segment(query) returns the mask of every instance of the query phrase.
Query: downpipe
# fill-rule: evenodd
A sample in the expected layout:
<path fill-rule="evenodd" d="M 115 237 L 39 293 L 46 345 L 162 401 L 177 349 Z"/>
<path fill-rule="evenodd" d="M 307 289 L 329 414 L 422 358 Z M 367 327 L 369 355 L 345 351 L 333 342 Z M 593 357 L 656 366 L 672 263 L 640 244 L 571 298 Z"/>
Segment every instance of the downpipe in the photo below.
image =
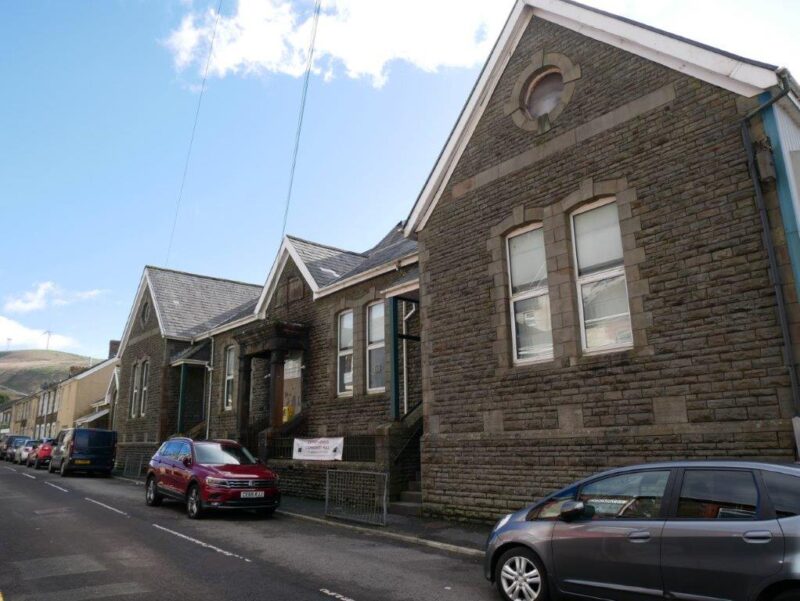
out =
<path fill-rule="evenodd" d="M 745 115 L 741 122 L 741 133 L 747 156 L 748 169 L 756 195 L 756 202 L 762 226 L 762 238 L 768 254 L 769 271 L 775 295 L 784 349 L 783 348 L 784 361 L 789 371 L 793 410 L 794 410 L 793 425 L 795 432 L 795 453 L 796 459 L 800 454 L 800 385 L 797 372 L 785 299 L 783 292 L 783 283 L 779 269 L 776 252 L 756 159 L 755 149 L 750 130 L 750 122 L 757 115 L 789 94 L 791 88 L 788 73 L 784 68 L 776 72 L 780 80 L 781 91 L 777 94 Z"/>

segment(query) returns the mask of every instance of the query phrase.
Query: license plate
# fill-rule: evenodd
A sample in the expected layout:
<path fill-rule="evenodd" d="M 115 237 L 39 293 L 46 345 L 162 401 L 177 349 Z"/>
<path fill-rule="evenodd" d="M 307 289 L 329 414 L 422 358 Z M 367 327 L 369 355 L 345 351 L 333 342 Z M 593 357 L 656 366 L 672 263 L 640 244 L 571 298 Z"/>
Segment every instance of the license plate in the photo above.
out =
<path fill-rule="evenodd" d="M 73 462 L 77 465 L 87 465 L 91 463 L 91 461 L 89 460 L 76 460 Z"/>
<path fill-rule="evenodd" d="M 265 495 L 264 491 L 244 491 L 240 493 L 240 498 L 263 498 Z"/>

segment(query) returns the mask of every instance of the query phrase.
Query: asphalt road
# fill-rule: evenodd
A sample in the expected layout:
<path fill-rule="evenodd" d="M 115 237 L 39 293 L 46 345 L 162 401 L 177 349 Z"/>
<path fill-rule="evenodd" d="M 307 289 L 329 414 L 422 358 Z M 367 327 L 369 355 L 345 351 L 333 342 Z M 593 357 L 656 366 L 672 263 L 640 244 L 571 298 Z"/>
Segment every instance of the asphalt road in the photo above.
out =
<path fill-rule="evenodd" d="M 159 509 L 145 506 L 143 487 L 120 480 L 81 476 L 64 477 L 1 462 L 0 467 L 0 601 L 81 601 L 91 599 L 149 600 L 324 601 L 333 599 L 359 601 L 417 600 L 432 601 L 484 601 L 498 598 L 482 576 L 480 561 L 339 528 L 285 516 L 262 518 L 247 512 L 218 514 L 196 521 L 187 519 L 182 505 L 166 501 Z"/>

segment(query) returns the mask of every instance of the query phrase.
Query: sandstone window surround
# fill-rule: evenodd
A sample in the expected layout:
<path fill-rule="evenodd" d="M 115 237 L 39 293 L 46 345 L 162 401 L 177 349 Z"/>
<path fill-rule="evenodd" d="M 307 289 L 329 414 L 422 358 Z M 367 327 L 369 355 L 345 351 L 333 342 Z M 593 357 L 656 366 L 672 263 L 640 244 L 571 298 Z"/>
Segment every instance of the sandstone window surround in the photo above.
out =
<path fill-rule="evenodd" d="M 517 364 L 546 361 L 552 359 L 553 353 L 552 330 L 550 315 L 550 307 L 543 231 L 541 223 L 534 223 L 512 231 L 506 238 L 506 250 L 507 254 L 510 316 L 512 327 L 511 335 L 513 348 L 513 362 Z"/>
<path fill-rule="evenodd" d="M 554 121 L 558 118 L 572 98 L 577 82 L 581 77 L 581 66 L 574 63 L 565 55 L 558 53 L 546 53 L 539 51 L 532 58 L 530 63 L 518 76 L 509 99 L 504 108 L 505 115 L 510 116 L 515 124 L 523 130 L 539 134 L 550 130 Z"/>
<path fill-rule="evenodd" d="M 354 314 L 352 309 L 339 312 L 337 320 L 337 396 L 352 396 L 353 392 L 353 368 L 354 340 Z"/>
<path fill-rule="evenodd" d="M 225 377 L 223 391 L 223 409 L 230 412 L 233 408 L 234 394 L 234 386 L 236 370 L 235 349 L 235 345 L 230 345 L 225 348 L 224 354 L 225 358 Z"/>
<path fill-rule="evenodd" d="M 632 215 L 632 205 L 636 203 L 636 190 L 627 186 L 626 179 L 596 181 L 585 179 L 572 194 L 547 206 L 531 207 L 519 205 L 502 221 L 491 228 L 487 245 L 491 258 L 489 274 L 492 279 L 492 298 L 494 307 L 492 323 L 495 330 L 495 354 L 498 359 L 498 375 L 503 376 L 515 369 L 528 368 L 545 368 L 554 363 L 561 366 L 601 360 L 610 354 L 652 355 L 653 351 L 647 340 L 647 332 L 652 320 L 650 313 L 645 311 L 643 301 L 649 290 L 647 280 L 640 277 L 639 268 L 645 257 L 643 249 L 637 245 L 635 234 L 641 229 L 639 218 Z M 613 199 L 617 208 L 622 249 L 622 267 L 614 266 L 625 274 L 630 317 L 632 345 L 586 352 L 582 345 L 581 312 L 576 288 L 577 276 L 573 240 L 572 217 L 603 199 Z M 506 247 L 508 237 L 525 226 L 542 223 L 547 269 L 547 284 L 550 301 L 553 347 L 552 361 L 536 362 L 532 365 L 516 362 L 513 338 L 513 324 L 509 307 L 511 299 L 508 258 Z"/>

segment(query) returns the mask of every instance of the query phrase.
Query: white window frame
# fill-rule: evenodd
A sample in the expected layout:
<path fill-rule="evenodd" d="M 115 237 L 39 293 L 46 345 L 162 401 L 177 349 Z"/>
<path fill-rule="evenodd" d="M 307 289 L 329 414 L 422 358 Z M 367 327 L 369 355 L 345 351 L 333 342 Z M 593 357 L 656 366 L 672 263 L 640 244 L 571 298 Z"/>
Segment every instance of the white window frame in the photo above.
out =
<path fill-rule="evenodd" d="M 235 377 L 235 349 L 234 345 L 229 345 L 224 349 L 225 357 L 224 367 L 225 366 L 222 404 L 225 411 L 230 411 L 233 409 L 234 401 L 233 397 Z M 230 396 L 228 393 L 230 389 Z"/>
<path fill-rule="evenodd" d="M 129 411 L 129 417 L 134 418 L 137 416 L 138 410 L 139 394 L 140 364 L 136 363 L 133 368 L 132 379 L 131 397 Z"/>
<path fill-rule="evenodd" d="M 514 310 L 514 304 L 520 301 L 547 295 L 549 301 L 549 271 L 544 285 L 538 288 L 517 293 L 513 293 L 513 284 L 511 272 L 511 257 L 510 242 L 512 238 L 535 230 L 542 229 L 543 223 L 534 223 L 514 230 L 505 236 L 505 242 L 509 299 L 509 309 L 512 344 L 512 359 L 514 365 L 528 365 L 552 361 L 554 357 L 554 351 L 552 346 L 549 354 L 527 359 L 519 359 L 517 349 L 516 317 Z M 552 306 L 551 308 L 551 344 L 552 342 Z"/>
<path fill-rule="evenodd" d="M 370 387 L 371 370 L 370 359 L 370 351 L 385 348 L 385 328 L 386 310 L 384 301 L 380 300 L 367 305 L 365 314 L 366 316 L 365 340 L 366 344 L 366 384 L 368 393 L 382 393 L 386 391 L 385 380 L 384 375 L 384 385 L 379 387 Z M 380 342 L 370 343 L 370 335 L 371 321 L 370 312 L 371 308 L 376 306 L 383 306 L 384 310 L 383 319 L 384 330 L 383 337 Z"/>
<path fill-rule="evenodd" d="M 575 233 L 575 217 L 581 214 L 616 202 L 616 196 L 603 198 L 578 208 L 570 214 L 570 223 L 572 243 L 573 264 L 575 272 L 575 279 L 581 336 L 581 347 L 584 354 L 588 355 L 601 354 L 633 348 L 630 302 L 627 285 L 627 278 L 624 263 L 624 248 L 622 264 L 614 267 L 582 276 L 579 271 L 576 234 Z M 628 305 L 628 319 L 631 332 L 631 342 L 627 343 L 606 345 L 601 347 L 587 348 L 585 323 L 582 290 L 583 285 L 605 280 L 615 279 L 622 276 L 625 288 L 625 293 Z"/>
<path fill-rule="evenodd" d="M 139 416 L 144 417 L 146 413 L 146 403 L 148 394 L 149 374 L 149 360 L 146 360 L 141 363 L 140 388 L 139 411 Z"/>
<path fill-rule="evenodd" d="M 354 390 L 354 376 L 352 380 L 351 390 L 341 390 L 339 387 L 341 380 L 341 357 L 350 355 L 351 357 L 354 356 L 355 339 L 355 315 L 353 309 L 349 309 L 338 312 L 336 324 L 337 331 L 336 338 L 337 336 L 336 383 L 337 396 L 342 397 L 349 397 L 353 396 Z M 342 318 L 350 313 L 353 323 L 352 345 L 349 350 L 342 350 L 341 344 Z M 351 365 L 354 373 L 355 363 L 351 358 Z"/>

